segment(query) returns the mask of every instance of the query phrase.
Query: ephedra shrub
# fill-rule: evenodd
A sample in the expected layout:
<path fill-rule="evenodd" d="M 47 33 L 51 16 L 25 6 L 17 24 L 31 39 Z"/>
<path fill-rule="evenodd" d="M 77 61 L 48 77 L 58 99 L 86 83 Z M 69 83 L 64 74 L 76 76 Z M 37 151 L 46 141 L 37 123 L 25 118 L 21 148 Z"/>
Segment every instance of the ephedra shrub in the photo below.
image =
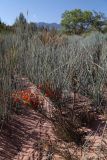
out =
<path fill-rule="evenodd" d="M 106 67 L 107 63 L 106 62 L 106 53 L 107 55 L 106 49 L 107 39 L 105 35 L 98 33 L 93 33 L 85 38 L 82 37 L 72 36 L 61 39 L 61 43 L 52 43 L 46 41 L 46 43 L 42 42 L 41 38 L 39 37 L 39 33 L 34 34 L 29 37 L 29 33 L 25 32 L 24 34 L 21 33 L 16 36 L 17 41 L 17 53 L 18 57 L 17 61 L 21 75 L 25 74 L 24 75 L 30 79 L 34 84 L 38 86 L 40 84 L 46 87 L 43 91 L 50 87 L 52 92 L 58 91 L 62 94 L 63 90 L 66 90 L 70 92 L 74 92 L 74 89 L 78 93 L 90 98 L 94 103 L 93 110 L 99 109 L 101 102 L 103 98 L 103 91 L 107 76 Z M 68 121 L 73 122 L 68 124 L 70 134 L 76 132 L 72 132 L 74 125 L 75 131 L 79 126 L 78 120 L 73 113 L 73 116 L 68 116 L 73 118 Z M 57 115 L 61 113 L 59 109 L 63 106 L 66 108 L 62 103 L 60 104 L 61 97 L 58 97 L 58 103 L 56 103 L 56 99 L 53 101 L 53 99 L 50 95 L 49 97 L 53 102 L 55 107 L 57 108 Z M 64 127 L 64 123 L 60 124 L 63 122 L 61 118 L 56 117 L 57 120 L 61 127 L 62 125 L 64 134 L 68 129 Z M 73 82 L 75 78 L 76 82 L 76 87 Z M 65 121 L 65 126 L 69 123 Z M 77 119 L 74 122 L 73 119 Z M 66 120 L 68 113 L 65 119 Z M 43 85 L 48 84 L 49 85 Z M 70 131 L 71 127 L 71 133 Z"/>
<path fill-rule="evenodd" d="M 6 118 L 7 114 L 9 114 L 9 113 L 11 106 L 11 99 L 10 101 L 12 86 L 12 79 L 11 79 L 13 67 L 12 64 L 11 54 L 12 44 L 11 35 L 6 36 L 1 34 L 0 37 L 0 119 L 2 119 L 2 120 Z"/>
<path fill-rule="evenodd" d="M 51 41 L 42 41 L 40 31 L 36 32 L 29 32 L 27 26 L 23 32 L 19 29 L 17 29 L 16 33 L 12 34 L 4 35 L 6 36 L 1 35 L 0 42 L 0 91 L 1 97 L 0 108 L 0 112 L 2 116 L 8 113 L 8 108 L 11 108 L 11 104 L 9 98 L 14 87 L 12 84 L 12 76 L 16 74 L 20 76 L 20 77 L 25 76 L 32 82 L 36 85 L 42 84 L 43 85 L 47 83 L 51 84 L 52 91 L 60 90 L 61 94 L 65 90 L 72 92 L 74 91 L 73 80 L 74 75 L 77 80 L 76 91 L 86 96 L 88 96 L 95 102 L 97 106 L 100 104 L 102 97 L 103 87 L 106 81 L 106 70 L 107 66 L 106 62 L 107 47 L 106 49 L 107 40 L 107 36 L 99 33 L 93 33 L 85 38 L 81 37 L 73 36 L 61 36 L 55 35 L 53 42 L 51 37 Z M 8 100 L 2 100 L 6 98 Z M 49 37 L 45 39 L 50 39 Z"/>

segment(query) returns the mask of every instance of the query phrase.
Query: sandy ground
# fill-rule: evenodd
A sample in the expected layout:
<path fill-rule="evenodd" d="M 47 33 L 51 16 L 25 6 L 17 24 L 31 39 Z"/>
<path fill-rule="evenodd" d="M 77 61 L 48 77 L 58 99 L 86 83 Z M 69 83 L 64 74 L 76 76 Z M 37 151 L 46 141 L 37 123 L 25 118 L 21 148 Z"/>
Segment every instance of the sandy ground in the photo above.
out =
<path fill-rule="evenodd" d="M 57 137 L 56 136 L 54 132 L 54 127 L 52 123 L 48 120 L 47 120 L 40 114 L 32 109 L 31 109 L 27 107 L 22 107 L 18 114 L 13 114 L 11 120 L 7 123 L 3 125 L 0 131 L 0 160 L 67 160 L 78 159 L 82 160 L 89 159 L 98 159 L 99 157 L 99 160 L 107 159 L 107 128 L 106 123 L 104 117 L 100 116 L 98 117 L 97 124 L 96 126 L 90 129 L 86 128 L 81 128 L 87 131 L 88 135 L 86 136 L 86 140 L 85 144 L 81 147 L 77 147 L 73 142 L 69 143 L 67 143 L 63 141 Z M 36 94 L 37 90 L 35 86 L 26 79 L 24 77 L 22 80 L 21 78 L 22 84 L 26 86 L 24 87 L 30 88 L 32 92 Z M 44 106 L 43 106 L 47 113 L 47 114 L 51 115 L 52 108 L 52 104 L 48 98 L 45 98 L 44 101 Z M 83 105 L 81 101 L 80 107 L 82 105 Z"/>

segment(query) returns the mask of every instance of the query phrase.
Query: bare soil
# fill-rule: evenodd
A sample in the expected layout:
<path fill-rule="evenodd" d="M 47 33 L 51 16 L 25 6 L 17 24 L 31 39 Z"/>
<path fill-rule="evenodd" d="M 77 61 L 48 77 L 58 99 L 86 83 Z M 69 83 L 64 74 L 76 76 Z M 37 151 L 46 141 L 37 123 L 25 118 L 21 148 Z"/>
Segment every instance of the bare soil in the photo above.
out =
<path fill-rule="evenodd" d="M 11 115 L 11 119 L 7 122 L 9 123 L 5 123 L 1 126 L 0 133 L 0 160 L 72 160 L 77 159 L 81 160 L 90 159 L 98 159 L 98 158 L 102 160 L 107 158 L 107 131 L 106 120 L 104 116 L 100 115 L 96 115 L 96 120 L 92 121 L 91 125 L 87 127 L 86 126 L 79 129 L 87 133 L 86 134 L 85 139 L 85 143 L 81 146 L 75 145 L 77 144 L 72 141 L 73 142 L 65 142 L 65 141 L 56 135 L 55 131 L 54 126 L 52 122 L 47 119 L 41 114 L 36 110 L 34 110 L 28 107 L 25 107 L 21 106 L 21 107 L 17 113 L 13 112 L 13 115 Z M 24 78 L 20 80 L 24 87 L 26 88 L 30 88 L 32 92 L 36 94 L 38 91 L 42 97 L 43 99 L 44 97 L 44 103 L 43 107 L 44 109 L 47 113 L 47 115 L 51 116 L 52 110 L 52 104 L 50 100 L 42 95 L 33 84 L 28 81 L 28 79 Z M 90 101 L 85 97 L 79 95 L 76 99 L 77 109 L 76 107 L 76 112 L 80 110 L 80 108 L 90 108 Z M 71 93 L 71 100 L 73 95 Z"/>

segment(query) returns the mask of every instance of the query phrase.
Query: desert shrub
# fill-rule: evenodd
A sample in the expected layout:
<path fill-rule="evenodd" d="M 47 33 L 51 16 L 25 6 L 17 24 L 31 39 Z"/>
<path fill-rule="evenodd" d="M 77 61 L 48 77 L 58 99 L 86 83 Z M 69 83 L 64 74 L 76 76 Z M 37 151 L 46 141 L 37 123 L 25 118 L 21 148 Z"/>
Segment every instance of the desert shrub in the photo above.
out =
<path fill-rule="evenodd" d="M 12 68 L 11 68 L 12 66 L 11 65 L 10 54 L 8 52 L 11 46 L 11 44 L 7 43 L 8 39 L 4 37 L 2 37 L 2 41 L 0 43 L 0 118 L 2 118 L 6 116 L 8 111 L 8 106 L 9 108 L 10 103 L 9 99 L 11 91 L 11 72 Z"/>
<path fill-rule="evenodd" d="M 106 45 L 107 41 L 106 39 L 106 35 L 101 34 L 96 32 L 97 33 L 93 33 L 85 38 L 76 36 L 70 36 L 67 38 L 63 38 L 63 43 L 58 43 L 56 44 L 53 40 L 53 44 L 47 41 L 45 45 L 44 42 L 40 37 L 40 34 L 35 34 L 30 37 L 28 32 L 24 32 L 26 33 L 21 33 L 17 34 L 14 38 L 16 42 L 15 45 L 14 49 L 16 54 L 17 71 L 21 73 L 19 74 L 26 75 L 33 82 L 37 85 L 40 84 L 44 83 L 48 81 L 52 84 L 52 88 L 55 89 L 59 88 L 60 89 L 68 89 L 72 91 L 73 91 L 74 87 L 73 84 L 74 74 L 76 75 L 75 79 L 77 79 L 76 88 L 77 91 L 87 96 L 89 96 L 97 103 L 95 104 L 100 104 L 101 98 L 102 96 L 103 86 L 106 80 Z M 47 34 L 49 33 L 44 33 Z M 49 34 L 48 37 L 49 39 Z M 46 38 L 45 36 L 44 39 Z"/>
<path fill-rule="evenodd" d="M 37 85 L 40 84 L 44 84 L 49 81 L 53 92 L 60 90 L 60 94 L 64 90 L 69 90 L 69 92 L 78 92 L 86 96 L 88 96 L 95 102 L 96 106 L 100 105 L 103 95 L 103 88 L 106 81 L 106 68 L 107 62 L 106 64 L 107 36 L 97 32 L 93 33 L 86 37 L 74 36 L 65 36 L 60 37 L 59 35 L 54 35 L 53 37 L 48 33 L 43 33 L 37 32 L 33 34 L 29 33 L 29 32 L 26 26 L 25 32 L 21 32 L 21 30 L 17 30 L 16 33 L 12 34 L 5 35 L 1 35 L 0 42 L 0 74 L 1 86 L 0 90 L 4 92 L 5 90 L 6 95 L 10 95 L 11 91 L 16 87 L 12 84 L 12 76 L 14 80 L 14 75 L 17 75 L 21 77 L 24 76 L 29 77 L 30 81 Z M 2 111 L 1 116 L 5 112 L 9 112 L 6 105 L 6 110 Z M 0 108 L 4 110 L 3 103 Z M 60 103 L 60 98 L 58 98 L 58 99 Z M 9 99 L 8 102 L 10 104 Z"/>
<path fill-rule="evenodd" d="M 82 53 L 83 53 L 82 58 L 84 58 L 84 59 L 80 61 L 83 62 L 82 66 L 84 69 L 80 68 L 84 71 L 81 72 L 83 72 L 80 78 L 80 82 L 83 82 L 82 83 L 81 87 L 83 85 L 85 93 L 88 93 L 98 105 L 100 104 L 103 93 L 103 87 L 106 81 L 106 58 L 104 58 L 104 55 L 106 55 L 106 52 L 103 51 L 107 42 L 104 38 L 102 34 L 101 35 L 97 33 L 95 35 L 91 35 L 91 36 L 84 39 L 82 46 L 83 46 Z"/>

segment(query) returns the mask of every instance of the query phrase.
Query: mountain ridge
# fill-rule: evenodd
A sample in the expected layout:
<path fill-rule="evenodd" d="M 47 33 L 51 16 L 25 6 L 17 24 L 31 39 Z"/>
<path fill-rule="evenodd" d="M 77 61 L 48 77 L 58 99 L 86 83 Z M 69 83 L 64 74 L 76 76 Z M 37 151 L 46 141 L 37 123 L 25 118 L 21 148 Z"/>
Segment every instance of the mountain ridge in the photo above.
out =
<path fill-rule="evenodd" d="M 57 23 L 53 22 L 53 23 L 39 22 L 37 24 L 38 27 L 43 27 L 41 26 L 46 27 L 48 27 L 50 29 L 54 28 L 58 30 L 62 29 L 61 28 L 61 25 Z"/>

